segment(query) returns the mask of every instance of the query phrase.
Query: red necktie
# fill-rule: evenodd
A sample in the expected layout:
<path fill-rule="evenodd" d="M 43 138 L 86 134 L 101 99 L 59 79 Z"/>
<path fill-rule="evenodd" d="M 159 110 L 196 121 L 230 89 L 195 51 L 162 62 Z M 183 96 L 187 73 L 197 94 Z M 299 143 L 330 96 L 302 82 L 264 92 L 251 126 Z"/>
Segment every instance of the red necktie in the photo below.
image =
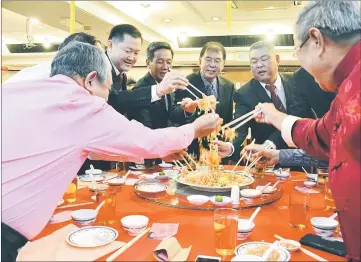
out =
<path fill-rule="evenodd" d="M 282 111 L 280 112 L 286 113 L 286 110 L 281 101 L 278 95 L 276 94 L 275 89 L 276 87 L 273 85 L 266 85 L 266 89 L 270 91 L 271 93 L 271 98 L 273 103 L 277 110 Z"/>

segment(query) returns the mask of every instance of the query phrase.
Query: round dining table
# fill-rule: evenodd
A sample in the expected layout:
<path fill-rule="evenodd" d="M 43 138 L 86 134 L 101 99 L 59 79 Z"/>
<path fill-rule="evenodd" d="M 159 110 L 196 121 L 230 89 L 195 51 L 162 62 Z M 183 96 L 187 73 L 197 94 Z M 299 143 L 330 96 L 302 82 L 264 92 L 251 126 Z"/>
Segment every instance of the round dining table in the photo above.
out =
<path fill-rule="evenodd" d="M 181 246 L 184 248 L 192 246 L 191 251 L 187 260 L 194 261 L 198 255 L 222 257 L 216 253 L 215 244 L 215 236 L 213 216 L 213 211 L 195 210 L 165 206 L 156 204 L 141 198 L 134 192 L 133 186 L 129 185 L 117 186 L 116 194 L 115 209 L 112 214 L 104 214 L 107 210 L 100 209 L 98 217 L 104 217 L 111 216 L 113 223 L 106 225 L 117 230 L 119 234 L 117 240 L 124 242 L 130 241 L 133 237 L 129 235 L 122 227 L 120 222 L 121 218 L 130 215 L 143 215 L 149 218 L 148 227 L 155 223 L 172 223 L 179 224 L 177 233 L 175 236 Z M 324 207 L 324 195 L 322 192 L 322 184 L 319 188 L 321 192 L 317 194 L 311 194 L 311 198 L 307 218 L 306 228 L 300 229 L 291 227 L 289 223 L 289 195 L 294 186 L 293 180 L 298 180 L 307 179 L 304 173 L 291 171 L 292 176 L 277 186 L 284 191 L 282 198 L 271 204 L 263 206 L 254 221 L 256 226 L 248 239 L 244 240 L 237 240 L 237 245 L 247 242 L 258 241 L 272 242 L 276 241 L 275 234 L 287 239 L 300 240 L 305 234 L 315 234 L 310 223 L 310 218 L 316 216 L 328 216 L 332 215 L 332 211 L 326 211 Z M 152 254 L 161 241 L 148 238 L 145 235 L 126 250 L 125 252 L 115 259 L 115 261 L 157 261 Z M 43 230 L 35 239 L 38 239 L 48 235 L 61 228 L 74 222 L 69 221 L 55 224 L 48 224 Z M 303 246 L 305 248 L 315 254 L 329 261 L 346 261 L 346 259 L 332 254 L 309 247 Z M 94 194 L 87 188 L 77 189 L 77 199 L 75 203 L 89 202 Z M 315 261 L 315 259 L 300 251 L 291 254 L 291 261 Z M 238 210 L 240 216 L 250 217 L 256 208 Z M 65 210 L 76 210 L 84 208 L 96 208 L 97 204 L 96 202 L 85 207 L 73 207 Z M 275 179 L 274 173 L 264 173 L 265 178 Z M 233 256 L 224 256 L 221 261 L 230 261 Z M 98 261 L 104 261 L 109 255 L 103 257 Z M 100 225 L 98 218 L 93 225 Z M 225 166 L 225 169 L 232 169 L 232 166 Z M 117 172 L 121 176 L 126 172 Z M 54 213 L 62 211 L 58 209 Z"/>

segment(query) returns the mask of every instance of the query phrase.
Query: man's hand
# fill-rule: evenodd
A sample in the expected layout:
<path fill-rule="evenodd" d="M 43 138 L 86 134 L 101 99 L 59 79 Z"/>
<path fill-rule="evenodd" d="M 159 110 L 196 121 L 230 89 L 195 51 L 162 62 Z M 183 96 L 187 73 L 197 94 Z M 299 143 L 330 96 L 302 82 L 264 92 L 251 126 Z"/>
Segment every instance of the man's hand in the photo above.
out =
<path fill-rule="evenodd" d="M 212 141 L 212 143 L 218 146 L 218 152 L 220 157 L 223 158 L 230 156 L 233 150 L 232 151 L 232 147 L 230 143 L 227 143 L 219 140 L 216 140 Z"/>
<path fill-rule="evenodd" d="M 188 81 L 184 74 L 179 72 L 174 71 L 166 73 L 163 79 L 156 87 L 156 91 L 158 96 L 161 97 L 172 92 L 177 89 L 184 90 L 188 84 Z"/>
<path fill-rule="evenodd" d="M 271 149 L 265 149 L 265 145 L 253 144 L 247 146 L 242 150 L 241 155 L 245 154 L 249 154 L 248 152 L 250 151 L 252 155 L 250 156 L 254 159 L 258 158 L 259 157 L 263 157 L 256 163 L 256 168 L 265 168 L 265 167 L 274 165 L 278 164 L 279 160 L 279 150 Z"/>
<path fill-rule="evenodd" d="M 287 115 L 279 111 L 274 107 L 273 103 L 259 103 L 255 108 L 255 112 L 253 115 L 256 121 L 257 122 L 262 123 L 271 124 L 280 130 L 281 128 L 282 123 L 284 119 Z M 257 113 L 260 111 L 262 113 Z"/>
<path fill-rule="evenodd" d="M 162 158 L 161 159 L 165 162 L 171 162 L 175 160 L 182 160 L 182 157 L 180 156 L 184 156 L 185 157 L 187 153 L 185 150 L 180 150 L 182 151 L 178 151 L 166 156 Z"/>
<path fill-rule="evenodd" d="M 198 102 L 200 101 L 196 100 L 192 100 L 192 99 L 187 97 L 182 100 L 181 104 L 180 104 L 183 109 L 188 113 L 193 114 L 198 106 Z"/>
<path fill-rule="evenodd" d="M 219 115 L 214 113 L 209 113 L 211 114 L 205 114 L 198 118 L 192 123 L 194 127 L 194 138 L 203 137 L 208 135 L 212 133 L 220 123 L 221 121 Z"/>

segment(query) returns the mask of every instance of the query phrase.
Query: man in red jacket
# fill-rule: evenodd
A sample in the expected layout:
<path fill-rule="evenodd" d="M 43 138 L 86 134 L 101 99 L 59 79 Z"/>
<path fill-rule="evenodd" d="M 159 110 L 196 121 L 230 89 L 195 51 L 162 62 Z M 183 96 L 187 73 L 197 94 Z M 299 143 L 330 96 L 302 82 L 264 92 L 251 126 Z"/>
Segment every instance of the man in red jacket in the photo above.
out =
<path fill-rule="evenodd" d="M 361 151 L 360 147 L 361 139 L 360 124 L 361 126 L 360 83 L 361 26 L 360 7 L 358 2 L 344 1 L 316 1 L 309 4 L 301 11 L 297 19 L 296 26 L 295 42 L 297 46 L 296 53 L 302 67 L 312 74 L 322 89 L 331 92 L 337 92 L 337 95 L 330 108 L 323 118 L 317 120 L 307 119 L 301 119 L 293 116 L 289 116 L 276 110 L 273 104 L 259 104 L 255 110 L 262 110 L 260 115 L 255 114 L 256 121 L 271 124 L 281 130 L 284 140 L 291 146 L 297 146 L 311 155 L 325 160 L 329 159 L 329 170 L 331 185 L 331 189 L 339 216 L 341 230 L 349 260 L 360 260 L 360 252 L 361 248 L 360 239 L 360 193 Z"/>

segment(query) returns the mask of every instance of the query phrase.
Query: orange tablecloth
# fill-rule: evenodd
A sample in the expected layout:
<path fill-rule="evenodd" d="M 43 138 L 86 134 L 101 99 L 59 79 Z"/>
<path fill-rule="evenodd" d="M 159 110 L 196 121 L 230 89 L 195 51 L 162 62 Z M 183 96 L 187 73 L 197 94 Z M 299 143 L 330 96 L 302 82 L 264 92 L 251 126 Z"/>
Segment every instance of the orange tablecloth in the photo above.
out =
<path fill-rule="evenodd" d="M 185 248 L 192 244 L 192 249 L 188 260 L 195 261 L 197 255 L 219 256 L 215 251 L 214 241 L 213 216 L 213 211 L 208 211 L 188 210 L 162 206 L 151 203 L 142 199 L 135 195 L 132 186 L 122 186 L 118 192 L 116 198 L 115 223 L 110 226 L 118 230 L 119 234 L 118 240 L 127 242 L 132 239 L 123 229 L 120 223 L 121 218 L 128 215 L 138 214 L 148 216 L 150 219 L 148 226 L 155 222 L 160 223 L 179 223 L 179 228 L 176 237 L 181 245 Z M 252 234 L 247 240 L 243 241 L 238 240 L 237 245 L 245 242 L 256 241 L 262 241 L 271 242 L 275 241 L 274 234 L 280 235 L 281 237 L 298 240 L 304 235 L 308 233 L 314 233 L 310 224 L 303 230 L 292 228 L 288 222 L 288 209 L 283 208 L 289 204 L 289 194 L 292 184 L 288 181 L 279 185 L 284 191 L 283 197 L 278 201 L 270 205 L 264 206 L 254 221 L 256 226 Z M 132 246 L 124 253 L 117 258 L 117 261 L 155 261 L 152 252 L 161 241 L 148 239 L 144 236 Z M 311 198 L 310 208 L 308 216 L 310 218 L 314 216 L 328 216 L 333 213 L 324 210 L 324 205 L 323 194 L 313 194 Z M 346 261 L 344 258 L 308 247 L 305 247 L 310 251 L 330 261 Z M 48 224 L 44 230 L 37 237 L 37 239 L 43 237 L 72 222 L 70 221 L 57 224 Z M 77 202 L 88 202 L 92 194 L 86 187 L 77 191 Z M 299 251 L 290 255 L 292 261 L 314 261 L 314 259 Z M 250 216 L 255 208 L 238 211 L 241 216 Z M 305 178 L 304 173 L 292 172 L 292 179 L 300 179 Z M 95 203 L 94 206 L 89 205 L 81 208 L 96 208 Z M 225 257 L 221 260 L 230 260 L 232 257 Z M 75 207 L 74 210 L 79 209 Z"/>

